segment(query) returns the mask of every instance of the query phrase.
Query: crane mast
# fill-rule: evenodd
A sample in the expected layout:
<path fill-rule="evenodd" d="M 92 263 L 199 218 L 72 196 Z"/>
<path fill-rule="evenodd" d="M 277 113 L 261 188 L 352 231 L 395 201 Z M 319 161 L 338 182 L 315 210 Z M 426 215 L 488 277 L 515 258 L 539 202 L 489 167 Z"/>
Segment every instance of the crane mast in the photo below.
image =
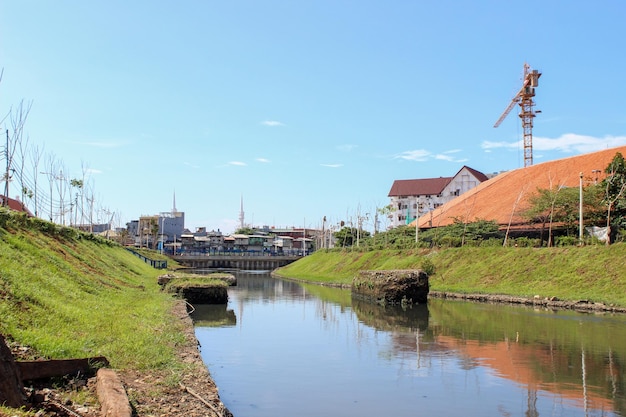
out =
<path fill-rule="evenodd" d="M 508 106 L 494 125 L 496 129 L 508 115 L 517 103 L 521 109 L 519 116 L 522 120 L 524 151 L 524 168 L 533 164 L 532 137 L 533 120 L 537 113 L 542 112 L 533 110 L 535 103 L 533 99 L 535 95 L 535 89 L 538 85 L 538 80 L 541 74 L 538 70 L 533 70 L 526 62 L 524 66 L 523 83 L 522 87 L 519 91 L 513 98 Z"/>

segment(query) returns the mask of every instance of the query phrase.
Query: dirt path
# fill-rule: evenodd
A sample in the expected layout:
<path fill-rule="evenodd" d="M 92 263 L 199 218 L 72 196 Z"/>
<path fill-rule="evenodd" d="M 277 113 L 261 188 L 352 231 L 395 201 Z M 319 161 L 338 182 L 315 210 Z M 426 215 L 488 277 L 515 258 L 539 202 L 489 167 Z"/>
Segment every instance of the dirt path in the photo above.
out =
<path fill-rule="evenodd" d="M 173 314 L 182 321 L 187 343 L 177 351 L 181 359 L 188 367 L 180 376 L 179 384 L 172 383 L 173 377 L 171 371 L 154 371 L 144 372 L 130 371 L 118 372 L 128 395 L 136 415 L 149 417 L 182 416 L 190 417 L 209 416 L 232 417 L 219 398 L 218 390 L 200 355 L 192 321 L 187 313 L 185 301 L 176 302 Z"/>
<path fill-rule="evenodd" d="M 129 399 L 134 417 L 169 417 L 174 416 L 197 417 L 232 417 L 230 411 L 226 409 L 219 397 L 217 388 L 201 357 L 192 321 L 187 312 L 185 300 L 175 302 L 172 314 L 181 320 L 181 327 L 187 342 L 178 348 L 177 352 L 181 361 L 184 365 L 183 370 L 116 371 Z M 90 390 L 95 398 L 96 378 L 87 379 L 72 378 L 63 385 L 49 381 L 44 381 L 36 386 L 25 389 L 29 402 L 37 412 L 37 417 L 99 417 L 101 413 L 98 404 L 74 404 L 68 400 L 68 391 Z M 14 357 L 18 358 L 32 354 L 29 348 L 13 344 L 11 348 Z M 11 417 L 6 414 L 0 411 L 0 417 Z"/>

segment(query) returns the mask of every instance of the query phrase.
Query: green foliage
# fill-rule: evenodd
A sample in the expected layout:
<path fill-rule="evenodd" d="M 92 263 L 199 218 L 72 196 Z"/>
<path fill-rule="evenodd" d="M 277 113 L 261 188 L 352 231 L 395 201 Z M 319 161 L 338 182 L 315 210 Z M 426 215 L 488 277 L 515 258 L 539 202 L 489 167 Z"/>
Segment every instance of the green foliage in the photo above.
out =
<path fill-rule="evenodd" d="M 575 246 L 579 244 L 579 238 L 574 236 L 559 236 L 555 238 L 555 245 L 560 247 L 565 246 Z"/>
<path fill-rule="evenodd" d="M 173 301 L 170 296 L 160 291 L 156 278 L 159 273 L 118 245 L 93 235 L 82 233 L 70 228 L 59 227 L 38 219 L 24 219 L 18 214 L 0 210 L 0 318 L 0 333 L 11 336 L 13 340 L 32 347 L 41 355 L 51 358 L 66 358 L 105 355 L 115 367 L 136 369 L 169 367 L 173 370 L 178 367 L 175 352 L 176 346 L 184 341 L 181 325 L 170 313 Z"/>
<path fill-rule="evenodd" d="M 607 225 L 611 226 L 611 241 L 615 238 L 618 230 L 626 227 L 626 161 L 619 151 L 614 157 L 605 170 L 607 177 L 600 183 L 605 191 L 603 202 L 607 210 L 606 221 Z"/>
<path fill-rule="evenodd" d="M 349 247 L 357 245 L 359 246 L 363 245 L 367 247 L 366 242 L 370 236 L 370 232 L 360 229 L 352 227 L 344 226 L 338 231 L 334 233 L 335 243 L 337 246 L 344 247 Z"/>
<path fill-rule="evenodd" d="M 514 239 L 510 241 L 510 246 L 524 248 L 540 247 L 541 243 L 540 239 L 526 237 L 522 236 Z"/>
<path fill-rule="evenodd" d="M 424 258 L 421 263 L 421 267 L 420 269 L 430 276 L 434 275 L 436 271 L 436 268 L 434 264 L 430 258 Z"/>
<path fill-rule="evenodd" d="M 616 236 L 616 230 L 626 226 L 626 163 L 621 153 L 617 153 L 605 170 L 607 177 L 599 184 L 593 183 L 591 178 L 583 179 L 583 198 L 582 205 L 586 225 L 606 226 L 607 222 L 614 229 L 611 235 L 612 241 Z M 529 198 L 529 207 L 522 215 L 531 222 L 540 223 L 550 232 L 558 227 L 564 229 L 567 236 L 576 235 L 579 227 L 580 213 L 580 187 L 567 187 L 559 186 L 551 189 L 538 189 L 536 193 Z M 567 240 L 560 239 L 559 244 L 566 244 Z M 548 239 L 552 239 L 551 234 Z"/>
<path fill-rule="evenodd" d="M 254 230 L 252 228 L 248 227 L 243 227 L 238 229 L 233 233 L 235 234 L 252 235 L 254 234 Z"/>
<path fill-rule="evenodd" d="M 577 246 L 538 248 L 539 239 L 526 239 L 527 248 L 519 244 L 515 247 L 468 247 L 431 250 L 389 250 L 362 252 L 319 251 L 274 272 L 282 276 L 329 284 L 350 285 L 359 270 L 418 269 L 427 267 L 426 258 L 433 263 L 436 274 L 431 276 L 429 282 L 431 290 L 465 293 L 505 294 L 514 296 L 531 297 L 538 295 L 545 297 L 554 296 L 563 300 L 589 299 L 598 302 L 626 307 L 626 281 L 623 277 L 624 263 L 626 256 L 626 244 L 620 243 L 609 246 Z"/>
<path fill-rule="evenodd" d="M 523 213 L 523 217 L 534 223 L 541 223 L 546 228 L 550 229 L 552 225 L 563 224 L 568 234 L 576 230 L 579 218 L 579 209 L 580 191 L 578 187 L 559 187 L 552 189 L 538 189 L 536 193 L 529 198 L 529 208 Z"/>
<path fill-rule="evenodd" d="M 405 226 L 398 227 L 385 232 L 378 233 L 364 242 L 365 248 L 376 249 L 381 249 L 385 248 L 396 249 L 409 249 L 438 247 L 442 248 L 447 247 L 460 247 L 464 245 L 477 246 L 482 246 L 486 241 L 491 245 L 503 237 L 496 222 L 494 221 L 479 220 L 475 222 L 465 223 L 456 219 L 452 225 L 420 231 L 418 233 L 418 242 L 416 243 L 416 232 L 415 227 Z"/>

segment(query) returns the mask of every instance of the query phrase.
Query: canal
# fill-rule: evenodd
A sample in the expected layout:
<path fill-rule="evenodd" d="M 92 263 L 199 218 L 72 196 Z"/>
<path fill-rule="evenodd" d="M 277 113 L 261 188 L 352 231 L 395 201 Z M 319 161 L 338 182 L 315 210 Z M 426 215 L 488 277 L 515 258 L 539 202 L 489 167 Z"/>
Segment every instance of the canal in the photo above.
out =
<path fill-rule="evenodd" d="M 339 416 L 345 417 L 416 416 L 626 416 L 625 376 L 626 344 L 626 315 L 588 314 L 521 307 L 434 299 L 423 305 L 405 309 L 382 307 L 351 300 L 350 291 L 274 279 L 265 273 L 237 273 L 238 285 L 229 289 L 229 304 L 220 306 L 198 305 L 192 315 L 203 358 L 219 388 L 221 399 L 236 417 Z"/>

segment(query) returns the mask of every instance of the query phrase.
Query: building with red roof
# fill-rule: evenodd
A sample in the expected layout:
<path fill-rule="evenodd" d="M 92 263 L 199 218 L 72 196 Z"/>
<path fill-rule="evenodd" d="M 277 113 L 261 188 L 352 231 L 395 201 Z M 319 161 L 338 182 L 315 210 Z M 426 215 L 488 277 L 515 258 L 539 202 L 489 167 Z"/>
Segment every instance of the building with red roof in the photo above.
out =
<path fill-rule="evenodd" d="M 485 174 L 464 165 L 454 176 L 450 177 L 398 180 L 394 182 L 388 195 L 390 199 L 391 211 L 389 215 L 391 228 L 407 224 L 428 212 L 439 207 L 457 197 L 472 189 L 488 179 Z"/>
<path fill-rule="evenodd" d="M 15 199 L 7 198 L 3 195 L 0 195 L 0 206 L 7 207 L 12 210 L 26 213 L 29 217 L 33 217 L 33 215 L 24 204 L 20 201 Z"/>

